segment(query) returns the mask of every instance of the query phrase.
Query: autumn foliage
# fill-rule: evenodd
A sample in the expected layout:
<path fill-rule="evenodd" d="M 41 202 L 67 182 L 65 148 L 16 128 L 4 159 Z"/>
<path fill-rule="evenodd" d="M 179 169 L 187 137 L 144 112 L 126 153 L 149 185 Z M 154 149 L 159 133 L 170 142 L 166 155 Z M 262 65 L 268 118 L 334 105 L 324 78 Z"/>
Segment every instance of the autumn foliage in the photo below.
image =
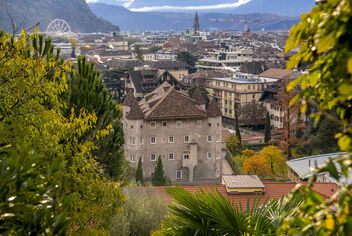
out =
<path fill-rule="evenodd" d="M 271 172 L 267 161 L 265 157 L 259 155 L 255 155 L 251 157 L 250 157 L 244 161 L 243 168 L 246 173 L 247 173 L 250 171 L 251 174 L 259 175 L 257 176 L 263 177 L 271 175 Z"/>

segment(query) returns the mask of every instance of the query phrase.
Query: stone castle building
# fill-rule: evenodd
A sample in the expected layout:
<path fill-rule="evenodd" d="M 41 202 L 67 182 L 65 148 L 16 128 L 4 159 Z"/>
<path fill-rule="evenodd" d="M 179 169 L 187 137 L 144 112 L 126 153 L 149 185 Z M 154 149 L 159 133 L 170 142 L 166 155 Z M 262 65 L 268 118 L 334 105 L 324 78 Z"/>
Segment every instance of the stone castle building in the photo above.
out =
<path fill-rule="evenodd" d="M 221 159 L 221 132 L 222 128 L 221 117 L 221 112 L 215 102 L 211 102 L 207 110 L 205 107 L 205 101 L 198 89 L 192 98 L 186 94 L 177 90 L 168 83 L 165 82 L 152 92 L 146 95 L 141 101 L 137 102 L 132 93 L 129 92 L 123 104 L 123 123 L 126 142 L 125 147 L 126 157 L 130 162 L 133 167 L 137 167 L 139 158 L 142 158 L 143 174 L 146 179 L 150 178 L 154 171 L 156 161 L 160 155 L 162 159 L 165 175 L 174 183 L 198 181 L 220 180 L 222 162 Z"/>

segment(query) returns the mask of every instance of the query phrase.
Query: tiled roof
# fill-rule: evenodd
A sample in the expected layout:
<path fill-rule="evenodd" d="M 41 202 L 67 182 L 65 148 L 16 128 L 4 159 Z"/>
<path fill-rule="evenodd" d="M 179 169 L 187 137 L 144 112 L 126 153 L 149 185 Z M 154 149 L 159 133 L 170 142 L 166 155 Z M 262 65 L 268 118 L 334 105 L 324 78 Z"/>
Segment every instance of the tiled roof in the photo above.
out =
<path fill-rule="evenodd" d="M 217 189 L 223 196 L 228 198 L 232 202 L 237 205 L 242 204 L 240 205 L 245 206 L 248 198 L 251 205 L 258 196 L 254 194 L 240 194 L 236 195 L 228 194 L 225 185 L 202 185 L 200 186 L 181 186 L 192 194 L 201 188 L 206 191 L 216 190 Z M 296 187 L 297 183 L 295 182 L 263 182 L 264 186 L 265 193 L 261 195 L 260 201 L 260 205 L 264 203 L 268 197 L 269 200 L 275 199 L 279 199 L 286 195 L 290 192 Z M 328 199 L 339 190 L 339 186 L 334 183 L 317 183 L 319 182 L 313 184 L 312 189 L 314 191 L 321 195 L 324 199 Z M 167 194 L 164 189 L 167 187 L 153 186 L 151 191 L 153 195 L 157 196 L 164 200 L 168 203 L 172 203 L 173 201 L 172 197 Z M 301 184 L 307 184 L 306 182 Z"/>
<path fill-rule="evenodd" d="M 124 105 L 122 106 L 129 106 L 131 107 L 133 103 L 133 100 L 135 100 L 135 98 L 132 92 L 128 92 L 122 104 Z"/>
<path fill-rule="evenodd" d="M 267 70 L 260 74 L 259 75 L 260 77 L 264 77 L 278 79 L 282 79 L 289 78 L 294 73 L 290 70 L 287 70 L 275 68 L 271 68 Z"/>
<path fill-rule="evenodd" d="M 196 107 L 193 101 L 186 95 L 179 92 L 172 88 L 170 92 L 158 102 L 155 105 L 151 110 L 151 111 L 147 113 L 146 119 L 152 120 L 159 119 L 176 119 L 197 118 L 201 118 L 206 117 L 206 113 Z"/>
<path fill-rule="evenodd" d="M 176 61 L 155 61 L 145 62 L 145 65 L 149 65 L 151 67 L 159 69 L 163 69 L 178 68 L 187 68 L 189 67 L 187 63 L 183 61 L 179 61 L 175 60 Z"/>
<path fill-rule="evenodd" d="M 132 99 L 132 103 L 131 108 L 128 114 L 127 114 L 126 118 L 132 120 L 139 120 L 144 118 L 144 114 L 139 105 L 136 99 L 133 97 L 135 99 Z"/>
<path fill-rule="evenodd" d="M 216 100 L 212 100 L 207 110 L 207 113 L 208 117 L 213 117 L 222 116 L 222 114 L 218 106 L 215 101 Z"/>
<path fill-rule="evenodd" d="M 194 94 L 193 93 L 192 99 L 196 100 L 196 102 L 198 105 L 202 105 L 206 104 L 206 102 L 203 96 L 201 91 L 198 89 L 197 88 Z"/>

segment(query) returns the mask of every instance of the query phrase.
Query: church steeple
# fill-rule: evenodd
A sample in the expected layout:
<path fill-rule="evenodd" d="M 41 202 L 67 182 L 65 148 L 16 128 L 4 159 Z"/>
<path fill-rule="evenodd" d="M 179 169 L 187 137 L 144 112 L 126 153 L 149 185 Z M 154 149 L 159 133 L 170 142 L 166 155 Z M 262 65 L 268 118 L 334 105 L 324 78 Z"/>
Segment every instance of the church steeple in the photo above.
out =
<path fill-rule="evenodd" d="M 194 35 L 198 35 L 200 30 L 199 20 L 197 12 L 196 13 L 194 23 Z"/>

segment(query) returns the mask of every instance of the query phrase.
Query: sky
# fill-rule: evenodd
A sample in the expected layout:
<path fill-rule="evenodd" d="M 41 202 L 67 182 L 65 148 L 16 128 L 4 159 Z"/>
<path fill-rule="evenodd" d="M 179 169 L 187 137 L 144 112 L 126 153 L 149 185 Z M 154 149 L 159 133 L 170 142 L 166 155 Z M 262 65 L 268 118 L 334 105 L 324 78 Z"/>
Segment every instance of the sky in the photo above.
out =
<path fill-rule="evenodd" d="M 132 11 L 140 12 L 151 11 L 172 11 L 203 10 L 226 9 L 232 8 L 236 8 L 242 5 L 249 3 L 251 0 L 191 0 L 193 1 L 187 0 L 85 0 L 89 3 L 99 2 L 120 5 L 125 7 Z"/>

